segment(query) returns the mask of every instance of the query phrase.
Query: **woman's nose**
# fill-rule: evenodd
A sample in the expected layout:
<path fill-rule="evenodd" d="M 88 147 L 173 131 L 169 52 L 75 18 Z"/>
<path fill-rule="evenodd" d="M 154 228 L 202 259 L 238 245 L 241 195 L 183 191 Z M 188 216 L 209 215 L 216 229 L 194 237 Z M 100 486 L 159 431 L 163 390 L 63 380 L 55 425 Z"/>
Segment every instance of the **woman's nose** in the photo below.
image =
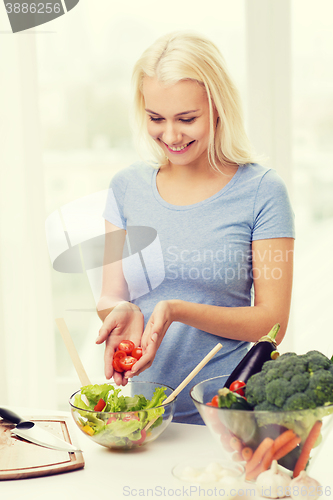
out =
<path fill-rule="evenodd" d="M 170 145 L 175 144 L 181 141 L 181 134 L 176 124 L 172 123 L 167 123 L 163 132 L 163 140 L 166 144 Z"/>

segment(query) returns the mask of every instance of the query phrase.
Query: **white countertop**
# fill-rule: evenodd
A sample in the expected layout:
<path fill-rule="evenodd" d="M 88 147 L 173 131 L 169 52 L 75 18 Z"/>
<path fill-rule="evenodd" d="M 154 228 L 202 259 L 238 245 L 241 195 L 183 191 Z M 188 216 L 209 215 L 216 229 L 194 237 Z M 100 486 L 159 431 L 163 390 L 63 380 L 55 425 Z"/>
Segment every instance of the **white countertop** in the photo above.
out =
<path fill-rule="evenodd" d="M 121 500 L 129 498 L 193 498 L 195 494 L 188 489 L 183 493 L 183 485 L 171 473 L 173 466 L 202 454 L 215 456 L 221 452 L 221 448 L 215 443 L 206 426 L 202 426 L 172 423 L 156 441 L 135 450 L 124 452 L 110 450 L 94 443 L 80 432 L 72 421 L 71 434 L 75 436 L 77 444 L 82 448 L 85 461 L 85 469 L 45 477 L 0 481 L 0 499 L 7 500 L 113 500 Z M 322 500 L 333 498 L 333 431 L 322 447 L 321 453 L 311 472 L 311 476 L 318 480 L 323 487 Z M 255 498 L 254 487 L 250 484 L 240 484 L 239 499 Z M 25 415 L 47 415 L 51 412 L 33 411 L 29 409 Z M 205 496 L 201 493 L 200 498 L 222 498 L 219 494 L 210 494 L 207 489 Z M 68 416 L 70 413 L 54 412 L 52 416 Z M 22 409 L 14 409 L 23 415 Z"/>

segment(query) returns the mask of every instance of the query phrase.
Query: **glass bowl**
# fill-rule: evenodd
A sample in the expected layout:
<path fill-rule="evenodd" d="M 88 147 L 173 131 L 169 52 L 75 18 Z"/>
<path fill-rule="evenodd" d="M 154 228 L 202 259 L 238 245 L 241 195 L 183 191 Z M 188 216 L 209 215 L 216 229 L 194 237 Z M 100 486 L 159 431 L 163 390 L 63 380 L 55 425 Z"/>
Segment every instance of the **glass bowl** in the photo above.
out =
<path fill-rule="evenodd" d="M 225 375 L 202 381 L 190 389 L 190 395 L 203 420 L 214 438 L 221 446 L 221 456 L 232 462 L 236 461 L 246 466 L 246 480 L 256 480 L 256 472 L 249 471 L 252 467 L 247 465 L 251 456 L 265 438 L 275 439 L 284 432 L 289 429 L 293 430 L 298 437 L 299 443 L 294 449 L 277 460 L 279 465 L 288 471 L 291 476 L 307 437 L 314 424 L 318 421 L 322 422 L 319 436 L 311 452 L 306 468 L 307 473 L 311 469 L 321 449 L 321 444 L 326 438 L 331 429 L 333 422 L 333 405 L 319 407 L 311 409 L 284 412 L 231 410 L 207 405 L 218 392 L 218 389 L 223 388 L 229 375 Z M 263 464 L 259 461 L 258 466 Z M 261 470 L 257 467 L 256 471 Z"/>
<path fill-rule="evenodd" d="M 176 399 L 167 404 L 149 409 L 137 411 L 115 412 L 107 412 L 82 409 L 74 405 L 74 400 L 77 394 L 81 393 L 80 389 L 71 396 L 69 402 L 71 409 L 71 413 L 75 422 L 83 433 L 96 443 L 111 449 L 122 449 L 124 450 L 136 448 L 154 441 L 167 427 L 172 420 L 175 409 Z M 165 395 L 169 396 L 173 391 L 173 389 L 163 384 L 151 382 L 129 381 L 127 385 L 121 388 L 120 395 L 127 396 L 142 395 L 147 399 L 151 399 L 156 387 L 165 387 Z M 110 383 L 110 387 L 118 388 L 120 387 Z M 85 397 L 83 394 L 83 402 Z"/>

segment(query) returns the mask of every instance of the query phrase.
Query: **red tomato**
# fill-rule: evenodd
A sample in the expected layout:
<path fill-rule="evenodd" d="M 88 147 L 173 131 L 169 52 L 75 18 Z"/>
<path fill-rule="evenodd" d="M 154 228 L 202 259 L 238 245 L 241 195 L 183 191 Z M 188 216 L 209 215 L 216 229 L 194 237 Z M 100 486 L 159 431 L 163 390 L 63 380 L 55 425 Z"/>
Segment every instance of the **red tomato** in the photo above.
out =
<path fill-rule="evenodd" d="M 212 398 L 211 402 L 212 406 L 217 407 L 218 407 L 218 399 L 219 401 L 218 395 L 216 395 Z"/>
<path fill-rule="evenodd" d="M 100 399 L 99 399 L 98 403 L 95 405 L 94 410 L 99 412 L 103 410 L 105 408 L 106 404 L 106 403 L 102 398 Z"/>
<path fill-rule="evenodd" d="M 125 358 L 117 360 L 115 361 L 119 362 L 119 366 L 121 367 L 123 371 L 126 371 L 131 370 L 132 366 L 137 362 L 137 359 L 131 356 L 126 356 Z"/>
<path fill-rule="evenodd" d="M 114 354 L 113 359 L 122 359 L 126 357 L 126 353 L 123 351 L 116 351 Z"/>
<path fill-rule="evenodd" d="M 122 340 L 118 346 L 118 348 L 119 350 L 124 352 L 127 354 L 131 354 L 131 353 L 135 347 L 135 345 L 132 341 L 128 340 Z"/>
<path fill-rule="evenodd" d="M 137 420 L 139 421 L 140 419 L 138 415 L 134 413 L 124 413 L 122 416 L 122 420 L 126 422 L 128 422 L 132 420 Z"/>
<path fill-rule="evenodd" d="M 137 360 L 141 358 L 142 354 L 142 348 L 140 347 L 135 347 L 132 352 L 131 355 L 132 356 L 137 359 Z"/>
<path fill-rule="evenodd" d="M 246 385 L 243 381 L 237 380 L 233 382 L 232 383 L 229 388 L 230 390 L 231 391 L 236 393 L 244 397 L 245 396 L 245 392 L 244 390 L 246 386 Z"/>
<path fill-rule="evenodd" d="M 113 422 L 117 421 L 116 415 L 115 417 L 114 415 L 112 416 L 107 420 L 107 424 L 109 424 Z"/>
<path fill-rule="evenodd" d="M 120 359 L 118 358 L 113 358 L 113 360 L 112 364 L 115 371 L 120 372 L 120 373 L 124 371 L 124 370 L 120 365 Z"/>
<path fill-rule="evenodd" d="M 140 445 L 145 441 L 146 437 L 146 433 L 145 429 L 142 429 L 141 432 L 141 438 L 135 441 L 133 441 L 131 442 L 135 445 Z"/>

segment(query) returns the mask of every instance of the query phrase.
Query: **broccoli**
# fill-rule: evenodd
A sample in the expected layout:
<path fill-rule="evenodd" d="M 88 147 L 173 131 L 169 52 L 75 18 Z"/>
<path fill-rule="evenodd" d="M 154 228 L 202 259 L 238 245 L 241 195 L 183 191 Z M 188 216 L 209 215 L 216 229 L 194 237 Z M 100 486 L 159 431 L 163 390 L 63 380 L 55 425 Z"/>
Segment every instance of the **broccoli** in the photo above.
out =
<path fill-rule="evenodd" d="M 247 382 L 245 393 L 248 402 L 257 410 L 269 409 L 271 411 L 279 411 L 300 410 L 314 408 L 325 405 L 333 404 L 333 362 L 320 352 L 316 351 L 311 351 L 302 355 L 297 355 L 294 353 L 285 353 L 275 360 L 265 362 L 260 372 L 252 376 Z"/>

